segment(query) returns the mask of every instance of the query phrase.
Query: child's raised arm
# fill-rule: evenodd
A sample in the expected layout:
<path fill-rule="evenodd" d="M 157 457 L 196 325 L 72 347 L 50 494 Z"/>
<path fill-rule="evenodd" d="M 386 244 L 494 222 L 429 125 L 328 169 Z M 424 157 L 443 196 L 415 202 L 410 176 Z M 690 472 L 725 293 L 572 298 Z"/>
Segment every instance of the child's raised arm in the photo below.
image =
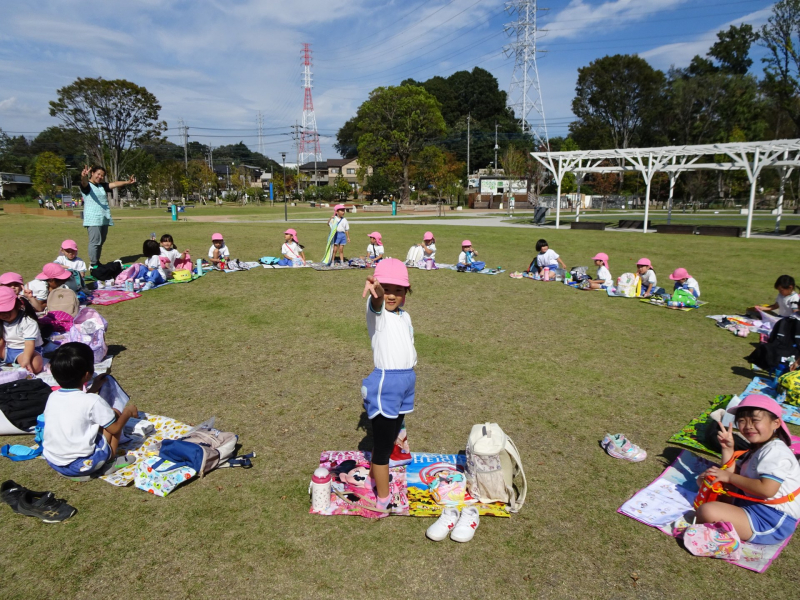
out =
<path fill-rule="evenodd" d="M 368 292 L 372 295 L 371 304 L 372 308 L 376 311 L 380 310 L 383 304 L 384 291 L 381 285 L 373 276 L 369 276 L 366 280 L 365 286 L 362 294 L 362 298 L 366 298 Z"/>

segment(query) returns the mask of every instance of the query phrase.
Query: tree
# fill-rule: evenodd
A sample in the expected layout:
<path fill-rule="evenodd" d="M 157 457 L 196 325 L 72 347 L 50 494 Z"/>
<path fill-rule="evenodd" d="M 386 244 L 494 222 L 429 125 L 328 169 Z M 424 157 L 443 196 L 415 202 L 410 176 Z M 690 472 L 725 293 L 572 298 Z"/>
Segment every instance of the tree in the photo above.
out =
<path fill-rule="evenodd" d="M 342 158 L 354 158 L 357 156 L 359 132 L 356 121 L 356 116 L 347 121 L 338 131 L 336 137 L 336 142 L 333 146 Z"/>
<path fill-rule="evenodd" d="M 374 168 L 372 175 L 367 176 L 366 182 L 363 187 L 364 191 L 370 194 L 371 199 L 383 199 L 391 195 L 396 194 L 398 189 L 397 178 L 391 175 L 392 167 L 390 164 L 385 167 Z"/>
<path fill-rule="evenodd" d="M 630 55 L 617 55 L 600 58 L 580 69 L 576 87 L 576 96 L 572 103 L 573 112 L 578 119 L 569 126 L 572 136 L 580 146 L 587 149 L 608 147 L 621 148 L 635 147 L 643 142 L 647 143 L 654 136 L 651 127 L 660 109 L 665 78 L 662 72 L 654 69 L 641 57 Z"/>
<path fill-rule="evenodd" d="M 438 101 L 424 89 L 411 85 L 403 85 L 396 87 L 379 87 L 372 91 L 368 100 L 360 106 L 356 117 L 358 128 L 361 133 L 358 144 L 359 162 L 373 167 L 385 164 L 393 158 L 399 159 L 403 171 L 402 200 L 407 203 L 410 197 L 409 170 L 412 156 L 421 150 L 426 144 L 443 136 L 446 130 L 445 122 L 441 114 Z"/>
<path fill-rule="evenodd" d="M 414 162 L 418 164 L 415 170 L 417 182 L 422 189 L 429 188 L 435 191 L 438 201 L 445 194 L 447 189 L 459 181 L 463 164 L 458 162 L 453 154 L 445 151 L 436 146 L 426 146 L 417 156 Z"/>
<path fill-rule="evenodd" d="M 334 190 L 337 196 L 343 200 L 346 200 L 349 194 L 353 192 L 353 189 L 346 179 L 340 175 L 335 179 L 332 187 Z"/>
<path fill-rule="evenodd" d="M 125 80 L 105 80 L 101 78 L 78 78 L 75 82 L 58 90 L 58 99 L 50 102 L 50 115 L 59 119 L 65 127 L 74 130 L 82 137 L 87 153 L 95 163 L 104 166 L 111 180 L 119 179 L 126 168 L 132 149 L 158 138 L 166 128 L 166 122 L 158 122 L 160 107 L 155 96 L 142 87 Z M 116 205 L 117 192 L 115 188 L 113 201 Z"/>
<path fill-rule="evenodd" d="M 32 182 L 35 189 L 43 195 L 49 194 L 53 197 L 63 186 L 63 181 L 66 174 L 66 166 L 65 162 L 62 158 L 51 152 L 43 152 L 37 157 Z"/>
<path fill-rule="evenodd" d="M 765 91 L 773 100 L 777 107 L 787 114 L 795 126 L 795 136 L 800 130 L 800 56 L 800 0 L 781 0 L 773 6 L 773 13 L 761 30 L 758 41 L 767 51 L 767 56 L 761 59 L 765 66 L 765 78 L 762 85 Z"/>
<path fill-rule="evenodd" d="M 753 62 L 749 55 L 751 46 L 759 36 L 753 30 L 752 25 L 743 24 L 738 27 L 732 26 L 726 31 L 721 31 L 717 33 L 718 41 L 711 48 L 708 54 L 720 61 L 719 70 L 736 75 L 746 75 L 751 67 Z"/>

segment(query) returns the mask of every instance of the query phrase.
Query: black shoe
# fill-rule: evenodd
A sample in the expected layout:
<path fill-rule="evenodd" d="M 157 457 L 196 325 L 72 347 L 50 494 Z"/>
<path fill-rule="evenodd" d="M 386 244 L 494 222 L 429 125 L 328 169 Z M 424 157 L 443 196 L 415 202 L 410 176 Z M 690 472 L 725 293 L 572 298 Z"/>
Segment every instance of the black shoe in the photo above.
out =
<path fill-rule="evenodd" d="M 0 499 L 9 505 L 15 513 L 19 513 L 18 507 L 19 499 L 24 493 L 29 491 L 12 480 L 7 480 L 0 485 Z"/>
<path fill-rule="evenodd" d="M 38 495 L 34 492 L 26 491 L 19 499 L 18 512 L 23 515 L 36 517 L 47 523 L 55 523 L 63 521 L 69 518 L 77 512 L 75 508 L 69 505 L 63 500 L 57 499 L 52 492 L 46 492 L 42 495 Z"/>

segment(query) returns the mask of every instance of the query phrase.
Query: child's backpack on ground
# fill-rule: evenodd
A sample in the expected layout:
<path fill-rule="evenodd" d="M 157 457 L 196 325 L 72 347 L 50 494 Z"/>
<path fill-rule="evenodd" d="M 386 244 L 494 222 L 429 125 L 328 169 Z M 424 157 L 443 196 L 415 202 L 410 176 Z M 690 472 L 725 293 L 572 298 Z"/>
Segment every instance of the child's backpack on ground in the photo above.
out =
<path fill-rule="evenodd" d="M 635 273 L 623 273 L 617 280 L 617 294 L 627 297 L 638 297 L 640 294 L 640 279 Z"/>
<path fill-rule="evenodd" d="M 117 260 L 112 262 L 104 264 L 100 264 L 91 269 L 90 273 L 97 281 L 105 281 L 111 279 L 115 279 L 123 270 L 123 266 L 121 260 Z"/>
<path fill-rule="evenodd" d="M 47 305 L 48 311 L 61 311 L 66 313 L 73 317 L 77 316 L 80 310 L 80 304 L 75 291 L 67 288 L 58 288 L 51 291 L 48 296 Z"/>
<path fill-rule="evenodd" d="M 518 450 L 513 442 L 496 423 L 474 424 L 466 448 L 466 463 L 465 472 L 467 479 L 467 487 L 471 495 L 482 503 L 502 502 L 509 505 L 511 512 L 518 512 L 524 503 L 527 491 L 527 483 Z M 517 476 L 521 477 L 521 487 L 515 488 L 514 481 Z"/>
<path fill-rule="evenodd" d="M 793 363 L 800 351 L 797 347 L 800 343 L 800 320 L 790 317 L 786 317 L 775 323 L 766 343 L 759 343 L 754 351 L 745 359 L 770 373 L 779 367 L 784 364 L 787 368 Z"/>
<path fill-rule="evenodd" d="M 79 271 L 72 269 L 68 269 L 71 277 L 64 282 L 67 288 L 77 293 L 76 294 L 84 288 L 84 280 Z"/>
<path fill-rule="evenodd" d="M 785 403 L 800 407 L 800 371 L 791 371 L 781 376 L 778 381 L 781 389 L 786 390 L 786 396 Z"/>
<path fill-rule="evenodd" d="M 406 266 L 416 267 L 419 262 L 423 260 L 424 256 L 424 250 L 419 246 L 415 245 L 410 248 L 407 254 L 405 261 Z"/>
<path fill-rule="evenodd" d="M 589 267 L 583 266 L 579 266 L 577 267 L 573 267 L 570 271 L 571 277 L 574 282 L 579 283 L 584 280 L 591 279 L 587 272 Z"/>
<path fill-rule="evenodd" d="M 276 257 L 266 256 L 259 258 L 259 262 L 265 265 L 276 265 L 279 263 L 280 259 Z"/>
<path fill-rule="evenodd" d="M 687 290 L 678 288 L 680 289 L 675 290 L 671 298 L 671 301 L 680 303 L 686 306 L 697 306 L 697 299 L 692 293 Z"/>

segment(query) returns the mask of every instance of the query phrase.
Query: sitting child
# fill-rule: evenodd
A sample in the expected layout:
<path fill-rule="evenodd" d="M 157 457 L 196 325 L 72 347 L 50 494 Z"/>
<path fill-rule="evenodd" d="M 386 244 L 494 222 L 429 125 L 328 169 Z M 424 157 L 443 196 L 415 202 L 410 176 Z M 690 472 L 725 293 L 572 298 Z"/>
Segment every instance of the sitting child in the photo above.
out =
<path fill-rule="evenodd" d="M 301 266 L 306 266 L 306 260 L 304 254 L 304 247 L 299 244 L 298 236 L 295 229 L 287 229 L 284 233 L 285 238 L 281 250 L 282 257 L 287 261 L 286 265 Z"/>
<path fill-rule="evenodd" d="M 158 242 L 152 239 L 148 239 L 143 244 L 142 254 L 146 257 L 145 264 L 148 270 L 144 278 L 146 283 L 142 290 L 148 290 L 156 286 L 166 283 L 167 277 L 161 261 L 161 247 Z"/>
<path fill-rule="evenodd" d="M 369 234 L 370 243 L 367 248 L 367 259 L 377 262 L 384 258 L 385 251 L 382 242 L 382 235 L 376 231 Z"/>
<path fill-rule="evenodd" d="M 212 236 L 212 245 L 209 250 L 208 255 L 208 260 L 215 266 L 222 266 L 226 260 L 230 257 L 230 254 L 223 237 L 221 233 L 214 233 Z"/>
<path fill-rule="evenodd" d="M 50 363 L 51 373 L 62 389 L 50 393 L 44 413 L 45 423 L 43 443 L 43 454 L 49 465 L 57 472 L 68 477 L 86 476 L 95 473 L 115 458 L 121 432 L 129 419 L 138 416 L 137 407 L 130 401 L 121 413 L 113 408 L 97 394 L 105 382 L 106 375 L 99 375 L 88 390 L 83 389 L 94 373 L 94 356 L 90 347 L 82 343 L 70 342 L 59 347 Z"/>
<path fill-rule="evenodd" d="M 44 307 L 39 300 L 35 298 L 29 287 L 24 285 L 24 280 L 20 274 L 11 272 L 0 274 L 0 286 L 3 286 L 11 288 L 17 296 L 25 298 L 33 308 L 35 311 L 40 312 L 44 310 Z"/>
<path fill-rule="evenodd" d="M 688 291 L 693 294 L 695 298 L 700 298 L 700 289 L 696 280 L 692 277 L 689 274 L 685 268 L 677 268 L 669 277 L 671 280 L 675 281 L 674 290 L 683 289 Z"/>
<path fill-rule="evenodd" d="M 741 540 L 757 544 L 779 544 L 792 535 L 800 517 L 800 497 L 796 497 L 800 491 L 800 466 L 790 447 L 791 439 L 789 430 L 781 419 L 782 408 L 775 400 L 761 394 L 750 394 L 737 406 L 727 411 L 735 415 L 736 427 L 751 446 L 738 465 L 733 463 L 734 451 L 733 423 L 727 428 L 719 424 L 718 439 L 722 448 L 721 466 L 708 468 L 698 479 L 699 483 L 712 476 L 726 488 L 749 499 L 734 498 L 733 502 L 713 501 L 704 503 L 697 509 L 697 521 L 701 523 L 730 522 Z M 727 463 L 732 463 L 733 468 L 719 468 Z"/>
<path fill-rule="evenodd" d="M 76 241 L 69 239 L 63 242 L 61 246 L 61 252 L 54 262 L 69 270 L 79 273 L 81 278 L 84 278 L 87 269 L 84 261 L 77 256 L 78 247 Z"/>
<path fill-rule="evenodd" d="M 526 272 L 531 273 L 535 272 L 540 273 L 544 268 L 548 268 L 551 272 L 560 267 L 566 271 L 567 267 L 558 254 L 550 248 L 546 240 L 541 239 L 536 242 L 536 249 L 538 253 L 531 262 L 530 266 Z"/>
<path fill-rule="evenodd" d="M 37 275 L 33 281 L 29 282 L 28 286 L 31 291 L 33 296 L 41 307 L 33 307 L 40 311 L 45 309 L 50 292 L 59 288 L 68 288 L 67 282 L 71 279 L 72 273 L 57 263 L 49 263 L 44 265 L 41 273 Z"/>
<path fill-rule="evenodd" d="M 613 279 L 609 269 L 608 262 L 609 258 L 606 253 L 599 253 L 592 259 L 597 267 L 596 279 L 589 281 L 588 289 L 606 289 L 613 285 Z"/>
<path fill-rule="evenodd" d="M 779 316 L 783 317 L 792 316 L 797 314 L 800 302 L 800 297 L 795 289 L 795 280 L 790 275 L 781 275 L 777 280 L 774 287 L 779 292 L 774 304 L 761 307 L 767 310 L 778 310 Z"/>
<path fill-rule="evenodd" d="M 663 294 L 665 290 L 657 286 L 657 280 L 655 272 L 651 265 L 651 261 L 647 258 L 641 258 L 637 263 L 637 272 L 641 281 L 641 297 L 650 297 L 657 294 Z"/>
<path fill-rule="evenodd" d="M 457 267 L 466 268 L 473 264 L 478 253 L 473 247 L 470 240 L 462 240 L 462 250 L 458 258 Z"/>
<path fill-rule="evenodd" d="M 188 249 L 181 254 L 175 247 L 175 242 L 170 234 L 163 234 L 160 239 L 160 255 L 165 257 L 170 261 L 163 267 L 168 280 L 174 270 L 192 270 L 193 266 L 191 260 Z"/>
<path fill-rule="evenodd" d="M 435 258 L 436 248 L 434 234 L 429 231 L 424 233 L 423 238 L 423 242 L 420 246 L 423 251 L 423 260 L 425 263 L 427 269 L 435 269 Z"/>
<path fill-rule="evenodd" d="M 0 290 L 0 321 L 2 321 L 2 335 L 0 335 L 0 355 L 4 364 L 16 364 L 30 373 L 37 374 L 41 372 L 43 367 L 42 350 L 43 342 L 36 314 L 30 304 L 25 299 L 18 297 L 15 291 L 10 287 L 2 286 Z"/>

